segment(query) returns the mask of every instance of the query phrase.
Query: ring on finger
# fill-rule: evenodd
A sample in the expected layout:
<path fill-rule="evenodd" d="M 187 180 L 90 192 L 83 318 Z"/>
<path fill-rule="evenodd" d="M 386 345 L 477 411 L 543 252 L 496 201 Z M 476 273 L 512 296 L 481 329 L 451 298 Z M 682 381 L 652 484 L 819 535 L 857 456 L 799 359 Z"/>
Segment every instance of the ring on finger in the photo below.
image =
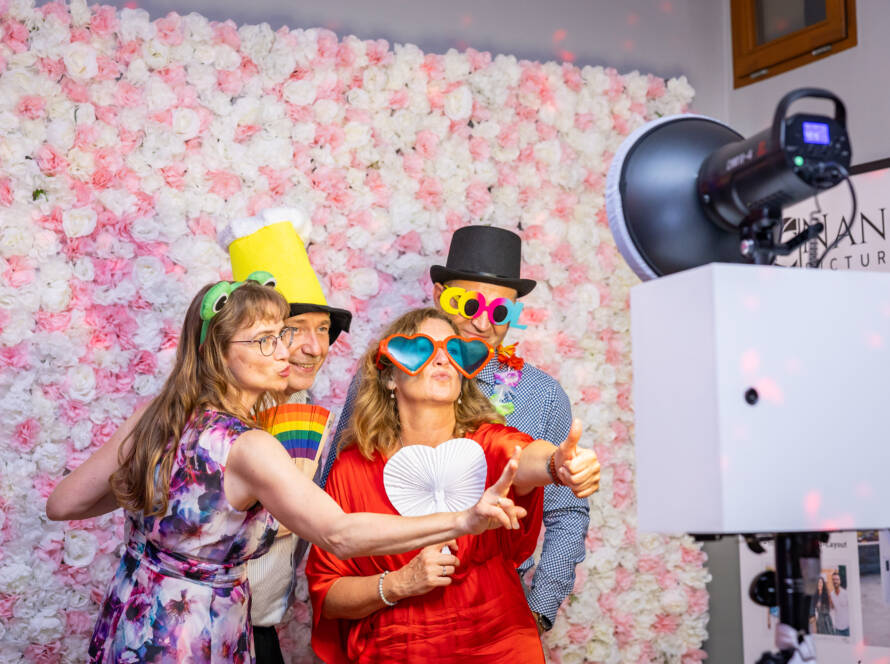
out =
<path fill-rule="evenodd" d="M 441 576 L 447 576 L 447 568 L 444 566 L 442 566 L 442 571 Z"/>

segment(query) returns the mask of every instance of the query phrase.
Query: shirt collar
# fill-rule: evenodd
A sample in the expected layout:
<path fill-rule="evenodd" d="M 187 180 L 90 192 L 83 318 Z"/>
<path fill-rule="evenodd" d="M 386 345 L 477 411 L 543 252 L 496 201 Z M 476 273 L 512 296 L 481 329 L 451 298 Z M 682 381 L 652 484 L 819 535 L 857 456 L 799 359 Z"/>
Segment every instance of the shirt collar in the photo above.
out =
<path fill-rule="evenodd" d="M 478 381 L 488 384 L 495 384 L 495 373 L 500 369 L 500 364 L 495 354 L 475 378 Z"/>

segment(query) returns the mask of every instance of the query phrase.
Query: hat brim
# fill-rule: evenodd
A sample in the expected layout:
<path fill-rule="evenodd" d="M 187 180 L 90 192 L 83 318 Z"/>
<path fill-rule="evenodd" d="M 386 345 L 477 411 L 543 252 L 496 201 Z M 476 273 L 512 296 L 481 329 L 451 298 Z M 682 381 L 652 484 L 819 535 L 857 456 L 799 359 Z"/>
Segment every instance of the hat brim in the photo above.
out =
<path fill-rule="evenodd" d="M 329 343 L 332 344 L 336 341 L 341 332 L 349 332 L 352 318 L 352 313 L 346 310 L 323 305 L 300 303 L 290 303 L 290 316 L 297 316 L 305 313 L 318 312 L 329 314 L 331 319 L 331 326 L 329 330 Z"/>
<path fill-rule="evenodd" d="M 532 291 L 536 285 L 536 280 L 504 277 L 486 273 L 453 270 L 441 265 L 435 265 L 430 268 L 430 277 L 433 283 L 445 283 L 452 280 L 478 281 L 508 287 L 517 291 L 517 297 L 522 297 Z"/>

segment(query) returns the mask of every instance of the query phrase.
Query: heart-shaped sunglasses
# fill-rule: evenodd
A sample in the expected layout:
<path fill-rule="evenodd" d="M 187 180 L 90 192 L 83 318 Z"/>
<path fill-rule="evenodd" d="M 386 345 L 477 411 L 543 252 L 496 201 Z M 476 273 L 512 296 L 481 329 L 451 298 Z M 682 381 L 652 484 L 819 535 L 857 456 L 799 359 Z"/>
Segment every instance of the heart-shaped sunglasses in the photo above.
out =
<path fill-rule="evenodd" d="M 385 338 L 380 342 L 375 362 L 378 369 L 383 369 L 382 359 L 387 358 L 402 371 L 410 375 L 416 375 L 427 366 L 436 354 L 437 349 L 443 349 L 450 362 L 460 374 L 467 378 L 473 378 L 479 373 L 493 355 L 493 351 L 487 343 L 478 339 L 469 339 L 458 336 L 450 336 L 441 340 L 435 340 L 426 334 L 417 334 L 408 336 L 396 334 Z"/>

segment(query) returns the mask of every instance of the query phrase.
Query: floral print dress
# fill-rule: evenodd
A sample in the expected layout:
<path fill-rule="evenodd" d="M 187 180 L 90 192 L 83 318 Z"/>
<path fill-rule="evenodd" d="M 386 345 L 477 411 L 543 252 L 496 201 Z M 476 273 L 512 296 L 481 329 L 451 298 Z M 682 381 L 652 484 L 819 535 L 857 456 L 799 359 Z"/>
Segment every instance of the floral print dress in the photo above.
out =
<path fill-rule="evenodd" d="M 225 497 L 223 479 L 227 455 L 236 438 L 249 427 L 231 415 L 209 410 L 194 416 L 184 430 L 173 468 L 167 513 L 162 516 L 149 517 L 127 513 L 127 548 L 108 591 L 90 643 L 89 654 L 91 663 L 130 662 L 224 662 L 245 663 L 254 662 L 252 633 L 249 620 L 250 593 L 246 575 L 246 561 L 267 551 L 273 542 L 278 524 L 258 503 L 245 511 L 234 510 Z"/>

